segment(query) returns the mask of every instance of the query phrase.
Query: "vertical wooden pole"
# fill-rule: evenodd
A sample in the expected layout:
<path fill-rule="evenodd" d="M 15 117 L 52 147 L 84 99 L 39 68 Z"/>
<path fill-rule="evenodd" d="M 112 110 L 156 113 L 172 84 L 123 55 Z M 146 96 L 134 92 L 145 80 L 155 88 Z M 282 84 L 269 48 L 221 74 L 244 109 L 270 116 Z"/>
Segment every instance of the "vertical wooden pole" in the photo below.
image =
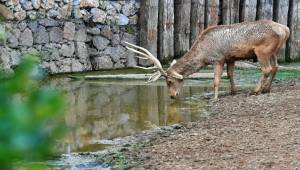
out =
<path fill-rule="evenodd" d="M 289 2 L 287 1 L 278 0 L 274 0 L 273 11 L 273 19 L 274 21 L 284 25 L 287 25 L 288 17 L 288 12 Z M 285 56 L 286 46 L 284 43 L 284 45 L 280 50 L 278 56 L 277 56 L 279 61 L 283 61 L 285 60 Z"/>
<path fill-rule="evenodd" d="M 290 48 L 290 59 L 293 60 L 300 59 L 300 23 L 300 0 L 293 0 L 293 1 L 292 22 L 290 29 L 291 33 L 291 38 L 290 36 L 291 41 Z"/>
<path fill-rule="evenodd" d="M 256 16 L 257 2 L 256 0 L 245 0 L 243 5 L 241 14 L 240 18 L 244 21 L 255 21 Z"/>
<path fill-rule="evenodd" d="M 190 14 L 191 4 L 191 0 L 175 0 L 174 3 L 174 9 L 175 7 L 174 14 L 175 19 L 174 36 L 174 49 L 175 57 L 178 58 L 183 56 L 189 49 L 190 41 L 189 43 L 190 37 Z"/>
<path fill-rule="evenodd" d="M 207 11 L 205 15 L 206 15 L 205 18 L 206 16 L 205 20 L 206 18 L 207 27 L 211 26 L 216 25 L 219 23 L 219 0 L 206 0 L 206 5 Z"/>
<path fill-rule="evenodd" d="M 158 0 L 145 0 L 141 1 L 140 15 L 139 20 L 140 18 L 140 34 L 139 38 L 140 42 L 140 46 L 144 47 L 150 51 L 154 56 L 157 56 L 157 38 L 158 18 Z M 151 62 L 143 60 L 139 60 L 139 64 L 143 65 L 147 65 L 151 64 Z"/>
<path fill-rule="evenodd" d="M 159 4 L 158 27 L 158 57 L 161 61 L 165 63 L 169 60 L 171 60 L 174 55 L 174 0 L 159 0 Z"/>
<path fill-rule="evenodd" d="M 238 0 L 223 0 L 222 9 L 222 19 L 223 23 L 221 24 L 227 24 L 238 23 L 239 21 L 239 13 L 240 1 Z"/>
<path fill-rule="evenodd" d="M 273 16 L 272 17 L 273 13 L 273 0 L 260 0 L 258 1 L 259 5 L 258 3 L 257 14 L 257 19 L 259 20 L 263 19 L 272 20 Z"/>
<path fill-rule="evenodd" d="M 190 45 L 191 47 L 194 42 L 194 41 L 204 29 L 204 19 L 205 13 L 204 15 L 205 9 L 205 0 L 192 0 L 191 3 L 191 8 L 190 27 L 191 31 L 190 40 Z"/>

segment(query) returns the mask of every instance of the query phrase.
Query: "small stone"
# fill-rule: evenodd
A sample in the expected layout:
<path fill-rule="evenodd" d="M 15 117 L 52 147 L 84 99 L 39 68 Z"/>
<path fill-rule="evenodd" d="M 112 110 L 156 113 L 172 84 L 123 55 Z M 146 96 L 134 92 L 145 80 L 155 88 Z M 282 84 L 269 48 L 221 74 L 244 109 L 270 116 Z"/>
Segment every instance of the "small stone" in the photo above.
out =
<path fill-rule="evenodd" d="M 39 25 L 37 21 L 32 21 L 27 24 L 29 28 L 30 28 L 32 32 L 37 32 L 38 31 L 38 27 Z"/>
<path fill-rule="evenodd" d="M 108 25 L 106 26 L 104 26 L 101 30 L 101 35 L 108 39 L 112 39 L 113 33 L 111 30 L 110 26 Z"/>
<path fill-rule="evenodd" d="M 58 27 L 55 27 L 51 28 L 49 32 L 50 42 L 62 42 L 64 34 L 62 30 Z"/>
<path fill-rule="evenodd" d="M 46 19 L 41 19 L 39 22 L 40 24 L 46 27 L 55 27 L 60 26 L 60 22 L 56 20 L 52 19 L 44 18 Z"/>
<path fill-rule="evenodd" d="M 124 25 L 128 25 L 129 21 L 129 18 L 126 16 L 122 14 L 119 14 L 117 24 L 123 26 Z"/>
<path fill-rule="evenodd" d="M 8 41 L 8 45 L 10 48 L 14 48 L 18 47 L 19 44 L 18 39 L 17 37 L 12 34 L 12 35 L 9 36 L 7 40 Z"/>
<path fill-rule="evenodd" d="M 80 3 L 80 7 L 83 8 L 90 7 L 97 8 L 99 5 L 99 0 L 81 0 Z"/>
<path fill-rule="evenodd" d="M 47 16 L 50 18 L 54 18 L 58 16 L 59 15 L 59 11 L 55 9 L 51 9 L 47 12 Z"/>
<path fill-rule="evenodd" d="M 12 0 L 12 4 L 15 6 L 19 4 L 21 2 L 18 0 Z"/>
<path fill-rule="evenodd" d="M 106 17 L 107 13 L 106 15 L 106 12 L 100 9 L 96 8 L 92 8 L 91 10 L 92 18 L 93 22 L 100 23 L 105 23 Z"/>
<path fill-rule="evenodd" d="M 129 18 L 129 24 L 132 25 L 136 25 L 138 22 L 138 15 L 134 15 L 130 17 Z"/>
<path fill-rule="evenodd" d="M 75 41 L 77 41 L 86 42 L 87 40 L 87 31 L 85 27 L 78 29 L 75 34 Z"/>
<path fill-rule="evenodd" d="M 100 35 L 100 29 L 96 27 L 92 27 L 94 28 L 88 28 L 87 31 L 89 34 L 98 35 Z"/>
<path fill-rule="evenodd" d="M 74 72 L 79 72 L 84 71 L 84 66 L 82 65 L 83 64 L 78 61 L 76 60 L 72 62 L 71 65 L 71 71 Z"/>
<path fill-rule="evenodd" d="M 116 47 L 108 47 L 100 54 L 111 56 L 111 57 L 114 62 L 118 62 L 121 58 L 126 58 L 126 55 L 125 48 L 120 45 Z"/>
<path fill-rule="evenodd" d="M 74 8 L 73 11 L 73 15 L 75 19 L 79 19 L 83 18 L 83 13 L 82 15 L 81 11 L 79 7 L 78 8 Z"/>
<path fill-rule="evenodd" d="M 120 12 L 120 11 L 122 8 L 121 4 L 117 3 L 119 2 L 113 2 L 112 0 L 111 5 L 118 11 L 116 12 Z"/>
<path fill-rule="evenodd" d="M 129 16 L 134 15 L 137 11 L 135 8 L 134 4 L 136 3 L 134 1 L 130 1 L 130 2 L 125 3 L 122 8 L 122 13 L 127 16 Z"/>
<path fill-rule="evenodd" d="M 24 20 L 26 17 L 26 11 L 25 10 L 21 10 L 21 11 L 15 13 L 15 18 L 19 21 Z"/>
<path fill-rule="evenodd" d="M 63 6 L 63 7 L 59 9 L 59 13 L 58 18 L 61 19 L 66 19 L 70 17 L 71 17 L 72 11 L 72 5 L 68 4 L 66 5 Z"/>
<path fill-rule="evenodd" d="M 27 0 L 20 0 L 20 3 L 23 9 L 26 10 L 32 10 L 33 9 L 32 4 L 32 2 Z"/>
<path fill-rule="evenodd" d="M 123 33 L 122 41 L 127 41 L 125 42 L 133 43 L 133 45 L 136 41 L 136 36 L 128 33 Z"/>
<path fill-rule="evenodd" d="M 32 46 L 33 44 L 33 38 L 31 30 L 28 28 L 26 28 L 21 34 L 19 38 L 20 42 L 20 45 L 25 46 Z"/>
<path fill-rule="evenodd" d="M 33 20 L 37 19 L 37 12 L 35 11 L 28 11 L 27 14 L 28 15 L 29 19 Z"/>
<path fill-rule="evenodd" d="M 137 61 L 134 53 L 132 52 L 126 52 L 127 59 L 126 66 L 129 67 L 133 67 L 137 66 Z"/>
<path fill-rule="evenodd" d="M 101 36 L 94 36 L 93 39 L 93 43 L 95 47 L 99 50 L 102 50 L 106 48 L 110 41 L 105 38 Z"/>
<path fill-rule="evenodd" d="M 71 22 L 66 22 L 64 26 L 64 28 L 63 37 L 68 40 L 74 40 L 75 30 L 75 24 Z"/>
<path fill-rule="evenodd" d="M 36 31 L 38 32 L 34 32 L 34 42 L 37 44 L 44 44 L 49 43 L 49 34 L 46 30 L 45 27 L 44 27 L 40 25 L 38 30 Z"/>
<path fill-rule="evenodd" d="M 114 34 L 112 37 L 111 41 L 111 45 L 114 46 L 116 46 L 120 44 L 120 38 L 119 34 Z"/>
<path fill-rule="evenodd" d="M 91 17 L 92 19 L 92 14 L 90 13 L 85 9 L 81 10 L 80 11 L 80 12 L 84 21 L 89 21 L 90 19 Z"/>
<path fill-rule="evenodd" d="M 40 8 L 41 4 L 41 0 L 31 0 L 33 7 L 33 8 L 38 9 Z"/>
<path fill-rule="evenodd" d="M 125 67 L 124 63 L 123 63 L 119 61 L 114 64 L 114 68 L 124 68 Z"/>
<path fill-rule="evenodd" d="M 18 28 L 22 31 L 24 31 L 26 29 L 27 25 L 25 21 L 23 21 L 18 24 Z"/>
<path fill-rule="evenodd" d="M 42 0 L 42 2 L 41 7 L 47 10 L 48 10 L 54 7 L 55 3 L 54 0 Z"/>
<path fill-rule="evenodd" d="M 61 56 L 69 57 L 73 56 L 75 49 L 74 43 L 72 42 L 67 43 L 69 44 L 63 44 L 60 50 L 60 53 L 63 55 Z"/>
<path fill-rule="evenodd" d="M 113 67 L 113 63 L 109 56 L 100 56 L 102 57 L 98 56 L 100 57 L 93 57 L 92 60 L 92 64 L 93 70 L 108 69 L 114 68 Z"/>
<path fill-rule="evenodd" d="M 76 54 L 76 56 L 82 59 L 87 59 L 89 58 L 88 49 L 85 43 L 86 42 L 75 42 Z"/>

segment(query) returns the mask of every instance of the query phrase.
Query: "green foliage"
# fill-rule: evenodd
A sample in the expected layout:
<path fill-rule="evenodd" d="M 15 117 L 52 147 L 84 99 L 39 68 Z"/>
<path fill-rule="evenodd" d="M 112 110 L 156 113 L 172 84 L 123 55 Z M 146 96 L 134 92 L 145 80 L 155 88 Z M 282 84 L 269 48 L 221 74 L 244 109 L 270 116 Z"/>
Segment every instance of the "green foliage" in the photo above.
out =
<path fill-rule="evenodd" d="M 32 161 L 38 161 L 48 157 L 53 151 L 52 147 L 57 137 L 61 136 L 64 131 L 62 124 L 57 122 L 58 120 L 62 120 L 61 117 L 64 110 L 64 101 L 60 94 L 53 90 L 38 86 L 38 82 L 35 79 L 36 70 L 37 57 L 31 54 L 26 54 L 13 75 L 5 79 L 4 78 L 0 79 L 0 169 L 12 169 L 14 163 L 21 161 L 21 162 Z"/>

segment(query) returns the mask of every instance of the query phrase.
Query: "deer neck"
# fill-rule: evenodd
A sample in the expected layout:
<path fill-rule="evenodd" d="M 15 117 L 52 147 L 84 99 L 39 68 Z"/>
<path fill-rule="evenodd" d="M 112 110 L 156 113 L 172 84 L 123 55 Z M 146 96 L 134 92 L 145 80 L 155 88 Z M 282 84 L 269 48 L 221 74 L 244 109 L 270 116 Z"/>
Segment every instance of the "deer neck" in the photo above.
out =
<path fill-rule="evenodd" d="M 193 50 L 193 48 L 191 48 L 188 52 L 173 65 L 169 68 L 175 71 L 179 74 L 185 77 L 186 77 L 194 73 L 199 71 L 202 67 L 206 65 L 206 62 L 205 53 L 202 52 L 202 53 L 197 50 Z"/>

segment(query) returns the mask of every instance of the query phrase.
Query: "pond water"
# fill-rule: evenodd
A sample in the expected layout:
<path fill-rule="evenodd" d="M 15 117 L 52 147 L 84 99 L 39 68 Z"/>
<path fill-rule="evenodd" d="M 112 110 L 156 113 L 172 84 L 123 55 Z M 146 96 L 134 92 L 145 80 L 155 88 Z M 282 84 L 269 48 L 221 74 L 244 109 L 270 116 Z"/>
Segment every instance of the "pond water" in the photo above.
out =
<path fill-rule="evenodd" d="M 163 80 L 151 84 L 147 84 L 143 81 L 127 81 L 109 80 L 87 81 L 80 80 L 75 81 L 65 77 L 53 78 L 46 84 L 63 91 L 68 101 L 68 107 L 64 117 L 66 125 L 70 130 L 63 140 L 59 142 L 58 146 L 60 153 L 95 151 L 103 149 L 108 145 L 102 142 L 119 137 L 135 134 L 144 130 L 151 128 L 185 122 L 189 122 L 198 120 L 208 115 L 204 107 L 207 101 L 204 96 L 212 95 L 212 80 L 187 80 L 178 98 L 174 100 L 169 98 L 166 86 Z M 227 86 L 223 86 L 220 91 L 227 90 Z M 229 83 L 223 83 L 226 85 Z"/>

